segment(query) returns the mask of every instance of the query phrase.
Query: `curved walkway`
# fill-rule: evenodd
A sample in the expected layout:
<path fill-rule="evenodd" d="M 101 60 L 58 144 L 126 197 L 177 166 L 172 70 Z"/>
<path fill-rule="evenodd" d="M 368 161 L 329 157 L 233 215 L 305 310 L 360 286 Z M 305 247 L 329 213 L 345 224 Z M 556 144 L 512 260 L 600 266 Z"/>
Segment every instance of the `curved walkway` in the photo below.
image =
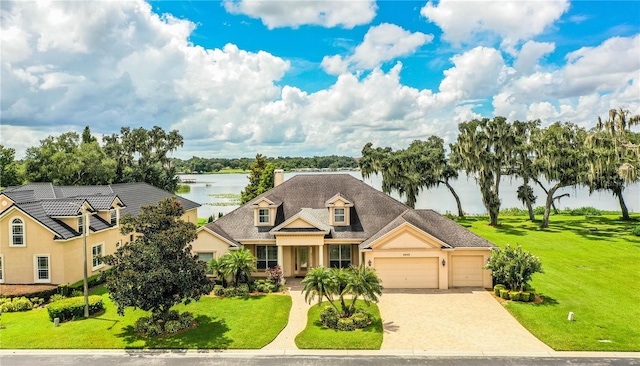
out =
<path fill-rule="evenodd" d="M 306 327 L 307 321 L 307 314 L 311 305 L 307 304 L 299 286 L 295 285 L 289 288 L 289 294 L 292 299 L 292 305 L 287 325 L 285 327 L 272 342 L 261 349 L 266 350 L 293 350 L 298 349 L 295 343 L 295 337 Z"/>

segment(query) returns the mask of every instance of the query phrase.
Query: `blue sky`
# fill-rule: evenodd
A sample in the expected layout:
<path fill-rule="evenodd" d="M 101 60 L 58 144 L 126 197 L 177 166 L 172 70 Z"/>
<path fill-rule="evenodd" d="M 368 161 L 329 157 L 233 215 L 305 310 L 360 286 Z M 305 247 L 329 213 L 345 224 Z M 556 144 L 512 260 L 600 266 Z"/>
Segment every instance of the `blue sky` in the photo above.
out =
<path fill-rule="evenodd" d="M 559 120 L 576 122 L 588 128 L 611 108 L 624 108 L 640 114 L 640 1 L 517 1 L 308 1 L 133 1 L 109 2 L 2 2 L 2 55 L 0 135 L 2 145 L 15 148 L 18 157 L 42 138 L 90 125 L 94 134 L 112 134 L 122 126 L 177 129 L 185 136 L 185 146 L 174 154 L 179 157 L 252 156 L 259 152 L 271 156 L 306 156 L 332 154 L 358 156 L 363 145 L 371 140 L 377 146 L 405 147 L 414 139 L 423 139 L 435 133 L 451 143 L 456 137 L 457 123 L 473 118 L 503 115 L 512 120 L 541 119 L 544 125 Z"/>

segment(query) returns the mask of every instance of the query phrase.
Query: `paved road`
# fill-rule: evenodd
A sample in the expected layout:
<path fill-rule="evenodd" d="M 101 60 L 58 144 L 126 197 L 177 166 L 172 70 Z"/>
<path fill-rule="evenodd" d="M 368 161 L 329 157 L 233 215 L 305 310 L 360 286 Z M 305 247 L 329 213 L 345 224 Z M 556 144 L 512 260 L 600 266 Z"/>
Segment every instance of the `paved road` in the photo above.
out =
<path fill-rule="evenodd" d="M 329 365 L 333 366 L 354 365 L 381 366 L 396 365 L 421 365 L 450 366 L 469 365 L 473 366 L 496 365 L 513 366 L 517 365 L 550 366 L 560 365 L 581 366 L 617 366 L 640 365 L 640 358 L 592 357 L 464 357 L 371 356 L 355 355 L 350 356 L 312 355 L 289 356 L 277 355 L 256 355 L 250 354 L 242 355 L 185 353 L 178 351 L 159 354 L 155 353 L 135 352 L 128 354 L 117 353 L 96 355 L 78 354 L 52 354 L 28 355 L 22 354 L 10 355 L 4 354 L 0 355 L 0 365 L 5 366 L 73 366 L 77 365 L 106 366 L 145 366 L 149 365 L 160 366 L 197 366 L 222 365 L 299 366 Z"/>

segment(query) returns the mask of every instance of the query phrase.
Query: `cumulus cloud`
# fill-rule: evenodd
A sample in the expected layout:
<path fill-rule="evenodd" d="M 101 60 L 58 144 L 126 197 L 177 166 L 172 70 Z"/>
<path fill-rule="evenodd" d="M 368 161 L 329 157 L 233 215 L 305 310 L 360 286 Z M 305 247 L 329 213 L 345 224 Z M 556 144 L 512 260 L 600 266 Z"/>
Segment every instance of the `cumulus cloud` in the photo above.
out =
<path fill-rule="evenodd" d="M 541 2 L 534 1 L 490 0 L 467 1 L 449 0 L 441 0 L 436 4 L 430 0 L 421 10 L 421 14 L 442 29 L 444 39 L 456 44 L 467 43 L 487 34 L 499 36 L 504 47 L 513 47 L 520 41 L 529 39 L 543 32 L 556 21 L 569 9 L 569 0 L 552 0 Z"/>
<path fill-rule="evenodd" d="M 285 27 L 297 28 L 302 25 L 316 25 L 326 27 L 341 27 L 350 29 L 357 25 L 368 24 L 376 15 L 377 7 L 374 0 L 367 0 L 351 1 L 347 0 L 319 1 L 276 1 L 244 0 L 226 0 L 222 3 L 228 12 L 234 14 L 243 14 L 253 18 L 259 18 L 270 29 Z"/>
<path fill-rule="evenodd" d="M 346 72 L 350 66 L 357 70 L 370 70 L 388 61 L 415 53 L 418 48 L 433 40 L 433 35 L 420 32 L 416 32 L 412 33 L 396 25 L 387 23 L 383 23 L 379 25 L 371 27 L 365 35 L 362 43 L 356 47 L 354 53 L 343 59 L 340 55 L 330 56 L 325 56 L 322 62 L 322 67 L 330 74 L 337 75 Z"/>
<path fill-rule="evenodd" d="M 518 72 L 528 74 L 535 70 L 541 57 L 551 53 L 555 50 L 555 46 L 553 43 L 543 42 L 527 41 L 522 47 L 513 65 Z"/>

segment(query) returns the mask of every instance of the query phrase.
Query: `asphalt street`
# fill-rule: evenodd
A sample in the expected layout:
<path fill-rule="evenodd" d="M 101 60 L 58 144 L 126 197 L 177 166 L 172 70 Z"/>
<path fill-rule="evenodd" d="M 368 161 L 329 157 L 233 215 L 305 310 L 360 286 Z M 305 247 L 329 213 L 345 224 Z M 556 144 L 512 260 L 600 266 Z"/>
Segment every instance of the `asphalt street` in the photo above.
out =
<path fill-rule="evenodd" d="M 303 355 L 297 356 L 275 355 L 235 355 L 208 353 L 187 353 L 178 351 L 161 353 L 136 351 L 134 352 L 106 355 L 76 354 L 0 354 L 0 366 L 7 366 L 69 366 L 73 365 L 110 366 L 145 366 L 149 365 L 158 366 L 193 366 L 226 365 L 303 366 L 329 365 L 334 366 L 359 365 L 376 366 L 399 365 L 423 365 L 448 366 L 469 365 L 473 366 L 488 365 L 504 365 L 508 366 L 525 365 L 555 366 L 554 365 L 573 366 L 640 365 L 640 358 L 592 357 L 457 357 L 352 355 L 348 356 L 320 355 Z"/>

